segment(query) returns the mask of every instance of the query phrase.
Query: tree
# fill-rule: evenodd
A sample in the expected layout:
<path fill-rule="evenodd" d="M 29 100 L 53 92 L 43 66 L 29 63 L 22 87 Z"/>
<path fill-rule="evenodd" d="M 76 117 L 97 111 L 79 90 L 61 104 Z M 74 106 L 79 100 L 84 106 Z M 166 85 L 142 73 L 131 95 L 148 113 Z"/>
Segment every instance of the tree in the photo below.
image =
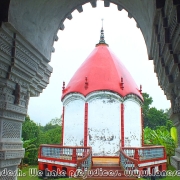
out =
<path fill-rule="evenodd" d="M 168 119 L 169 121 L 167 114 L 168 113 L 166 113 L 162 110 L 158 110 L 154 107 L 152 107 L 152 109 L 151 107 L 146 115 L 146 126 L 151 127 L 149 128 L 155 129 L 160 126 L 166 126 Z"/>
<path fill-rule="evenodd" d="M 38 149 L 36 145 L 33 143 L 35 142 L 37 138 L 33 138 L 33 139 L 23 141 L 23 147 L 25 150 L 24 158 L 22 159 L 20 165 L 20 169 L 22 169 L 24 163 L 32 164 L 36 164 L 37 162 L 37 149 Z"/>
<path fill-rule="evenodd" d="M 178 145 L 178 137 L 177 128 L 176 127 L 172 127 L 170 130 L 171 136 L 175 142 L 176 148 Z"/>
<path fill-rule="evenodd" d="M 144 123 L 144 127 L 147 127 L 148 125 L 148 119 L 147 115 L 149 111 L 150 107 L 150 105 L 151 105 L 153 101 L 152 97 L 148 96 L 150 95 L 146 93 L 142 93 L 144 101 L 143 104 L 142 108 L 143 110 L 143 115 Z"/>
<path fill-rule="evenodd" d="M 168 130 L 170 130 L 170 129 L 173 125 L 169 119 L 168 116 L 167 112 L 169 111 L 165 110 L 159 110 L 154 107 L 150 107 L 150 105 L 151 105 L 153 101 L 152 97 L 148 96 L 150 95 L 146 93 L 143 93 L 144 103 L 142 109 L 143 107 L 143 115 L 144 123 L 144 127 L 149 127 L 153 129 L 155 129 L 161 126 L 168 126 Z"/>
<path fill-rule="evenodd" d="M 37 124 L 32 120 L 31 120 L 29 116 L 28 115 L 25 117 L 25 121 L 23 122 L 22 129 L 22 136 L 24 141 L 26 140 L 33 139 L 35 137 L 38 137 L 39 133 L 39 128 Z M 36 140 L 37 142 L 38 138 Z"/>
<path fill-rule="evenodd" d="M 50 124 L 54 125 L 58 125 L 61 126 L 62 124 L 62 114 L 60 118 L 57 118 L 57 117 L 51 120 L 50 123 Z"/>
<path fill-rule="evenodd" d="M 148 112 L 150 108 L 150 104 L 151 105 L 153 101 L 152 97 L 150 97 L 150 95 L 146 93 L 142 93 L 144 101 L 143 104 L 143 113 L 145 117 Z"/>
<path fill-rule="evenodd" d="M 39 125 L 41 124 L 37 124 L 32 120 L 31 120 L 29 116 L 26 116 L 25 120 L 22 126 L 22 136 L 24 143 L 25 153 L 24 162 L 26 163 L 33 164 L 37 164 L 38 150 L 39 145 L 42 144 L 60 144 L 61 136 L 61 128 L 62 130 L 61 123 L 61 118 L 55 118 L 53 119 L 48 123 L 44 126 Z"/>
<path fill-rule="evenodd" d="M 52 126 L 54 127 L 46 131 L 41 131 L 39 137 L 39 144 L 60 144 L 61 136 L 61 126 L 55 126 L 57 127 Z"/>

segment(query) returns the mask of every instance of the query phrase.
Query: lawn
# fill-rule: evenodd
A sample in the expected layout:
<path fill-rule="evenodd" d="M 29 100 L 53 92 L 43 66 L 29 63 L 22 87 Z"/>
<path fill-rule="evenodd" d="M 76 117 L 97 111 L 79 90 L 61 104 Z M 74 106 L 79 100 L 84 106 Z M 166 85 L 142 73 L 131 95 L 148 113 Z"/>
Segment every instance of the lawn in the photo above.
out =
<path fill-rule="evenodd" d="M 178 172 L 179 176 L 168 176 L 164 178 L 161 179 L 166 180 L 180 180 L 180 172 L 179 174 Z M 169 164 L 167 171 L 175 173 L 176 171 L 176 169 L 170 165 Z M 141 180 L 145 180 L 144 178 L 141 178 Z M 149 180 L 147 178 L 146 180 Z"/>
<path fill-rule="evenodd" d="M 33 166 L 23 167 L 22 172 L 20 169 L 18 172 L 19 176 L 18 174 L 18 179 L 16 180 L 40 180 L 37 176 L 37 170 L 38 172 L 37 165 L 35 165 Z M 178 180 L 180 179 L 180 175 L 178 176 L 169 176 L 165 178 L 162 179 L 164 180 Z M 175 172 L 175 169 L 171 166 L 169 166 L 168 169 L 169 170 L 173 172 Z M 60 180 L 67 180 L 67 178 L 58 178 L 57 180 L 59 179 Z M 141 178 L 140 180 L 146 180 L 142 178 Z M 75 178 L 70 178 L 73 180 L 73 179 L 75 180 Z M 32 171 L 30 169 L 33 169 L 33 174 Z M 53 178 L 49 178 L 49 180 L 51 179 Z"/>
<path fill-rule="evenodd" d="M 37 165 L 31 166 L 33 165 L 27 167 L 23 167 L 23 169 L 18 171 L 18 176 L 17 180 L 40 180 L 37 175 L 38 170 L 38 166 Z M 57 179 L 56 180 L 60 179 L 58 180 L 67 180 L 67 178 L 59 178 Z M 54 178 L 48 178 L 49 180 Z M 72 180 L 74 179 L 72 178 L 71 178 Z M 33 172 L 32 170 L 33 168 Z"/>

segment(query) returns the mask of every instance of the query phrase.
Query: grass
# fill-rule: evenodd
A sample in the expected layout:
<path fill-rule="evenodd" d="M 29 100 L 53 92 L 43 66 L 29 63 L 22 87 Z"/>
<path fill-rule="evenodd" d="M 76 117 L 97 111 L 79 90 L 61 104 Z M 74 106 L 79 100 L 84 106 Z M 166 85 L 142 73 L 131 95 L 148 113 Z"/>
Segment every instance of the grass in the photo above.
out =
<path fill-rule="evenodd" d="M 180 171 L 179 174 L 178 172 L 179 176 L 175 175 L 177 176 L 168 176 L 164 178 L 161 179 L 164 180 L 180 180 Z M 169 165 L 167 169 L 168 172 L 168 170 L 175 173 L 176 171 L 176 170 L 173 166 Z M 140 178 L 141 180 L 145 180 L 144 178 Z M 149 179 L 145 179 L 147 180 Z"/>
<path fill-rule="evenodd" d="M 29 174 L 30 172 L 30 168 L 34 168 L 36 170 L 38 166 L 37 165 L 31 166 L 33 165 L 27 167 L 23 167 L 22 172 L 20 169 L 18 172 L 19 176 L 18 174 L 18 179 L 16 180 L 40 180 L 35 172 L 34 175 Z M 180 179 L 180 175 L 178 176 L 168 176 L 165 178 L 162 179 L 164 180 L 178 180 Z M 170 171 L 174 172 L 176 171 L 175 168 L 171 167 L 173 166 L 168 166 L 168 170 L 172 170 Z M 69 178 L 57 178 L 59 179 L 55 179 L 58 180 L 66 180 Z M 144 178 L 140 178 L 140 180 L 145 180 Z M 53 179 L 51 178 L 47 179 L 49 180 Z M 73 178 L 71 178 L 71 180 L 75 179 Z M 36 172 L 38 171 L 33 171 Z M 148 180 L 147 178 L 146 180 Z"/>
<path fill-rule="evenodd" d="M 31 165 L 27 167 L 23 167 L 23 169 L 18 171 L 18 176 L 17 180 L 40 180 L 42 179 L 38 178 L 37 174 L 38 170 L 38 166 L 36 165 Z M 56 180 L 66 180 L 69 178 L 56 178 Z M 30 169 L 34 169 L 33 174 L 32 176 L 32 174 L 30 170 Z M 54 179 L 53 180 L 55 179 L 53 178 L 48 178 L 48 180 Z M 72 180 L 74 179 L 72 178 L 71 178 Z"/>

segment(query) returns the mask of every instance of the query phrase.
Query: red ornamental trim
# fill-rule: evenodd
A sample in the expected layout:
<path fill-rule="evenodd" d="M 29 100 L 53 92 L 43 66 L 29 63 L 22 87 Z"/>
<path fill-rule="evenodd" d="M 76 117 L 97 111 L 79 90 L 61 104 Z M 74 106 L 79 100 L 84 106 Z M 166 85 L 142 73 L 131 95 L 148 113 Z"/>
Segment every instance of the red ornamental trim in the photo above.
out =
<path fill-rule="evenodd" d="M 61 140 L 61 144 L 64 145 L 64 115 L 65 107 L 63 106 L 62 119 L 62 131 Z"/>
<path fill-rule="evenodd" d="M 85 111 L 84 124 L 84 147 L 87 147 L 87 143 L 88 133 L 88 103 L 85 103 Z"/>
<path fill-rule="evenodd" d="M 121 147 L 124 147 L 124 105 L 125 104 L 121 103 L 121 131 L 120 129 L 121 135 Z"/>
<path fill-rule="evenodd" d="M 142 137 L 142 139 L 141 137 L 142 141 L 141 143 L 143 147 L 144 145 L 144 132 L 143 128 L 144 130 L 144 125 L 143 114 L 143 110 L 142 107 L 140 111 L 141 115 L 140 113 L 141 120 L 141 124 L 142 130 L 141 128 L 142 132 L 142 135 L 141 133 Z"/>

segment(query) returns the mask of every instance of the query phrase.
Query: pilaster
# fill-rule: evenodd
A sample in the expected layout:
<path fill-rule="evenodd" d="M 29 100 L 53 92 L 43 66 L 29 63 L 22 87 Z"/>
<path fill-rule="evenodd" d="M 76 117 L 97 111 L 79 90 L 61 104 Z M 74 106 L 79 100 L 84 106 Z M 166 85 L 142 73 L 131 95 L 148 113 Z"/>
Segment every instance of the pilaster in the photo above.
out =
<path fill-rule="evenodd" d="M 180 8 L 180 2 L 172 0 L 166 0 L 160 1 L 156 0 L 156 7 L 154 21 L 154 25 L 152 37 L 153 38 L 151 48 L 152 46 L 151 52 L 153 53 L 154 65 L 154 70 L 157 75 L 158 79 L 158 83 L 164 92 L 168 100 L 171 100 L 171 109 L 169 112 L 170 116 L 178 130 L 178 134 L 179 140 L 178 145 L 180 146 L 180 107 L 180 90 L 179 92 L 180 86 L 180 50 L 179 52 L 180 46 L 180 12 L 179 14 Z M 179 153 L 176 153 L 174 157 L 171 158 L 172 165 L 177 169 L 180 169 L 180 158 Z"/>
<path fill-rule="evenodd" d="M 65 110 L 65 106 L 63 106 L 62 119 L 62 128 L 61 141 L 61 145 L 64 145 L 64 116 Z"/>
<path fill-rule="evenodd" d="M 124 105 L 125 104 L 121 103 L 121 130 L 120 128 L 121 136 L 121 147 L 124 147 L 125 142 L 124 135 Z"/>
<path fill-rule="evenodd" d="M 85 106 L 84 120 L 84 146 L 87 147 L 88 145 L 88 104 L 86 101 Z"/>
<path fill-rule="evenodd" d="M 47 85 L 49 83 L 49 79 L 52 69 L 48 64 L 48 60 L 28 43 L 10 24 L 6 23 L 2 23 L 0 29 L 0 171 L 6 170 L 15 172 L 22 159 L 24 156 L 24 152 L 23 143 L 21 139 L 22 129 L 22 124 L 24 120 L 27 113 L 28 104 L 30 96 L 38 96 Z M 16 179 L 16 175 L 11 176 L 11 177 L 7 175 L 9 179 Z M 4 177 L 0 177 L 0 179 L 8 179 Z"/>
<path fill-rule="evenodd" d="M 141 116 L 140 114 L 141 118 L 141 131 L 142 129 L 141 136 L 141 142 L 142 140 L 141 145 L 143 148 L 144 144 L 144 123 L 143 114 L 143 110 L 141 106 L 141 112 L 140 110 Z"/>

